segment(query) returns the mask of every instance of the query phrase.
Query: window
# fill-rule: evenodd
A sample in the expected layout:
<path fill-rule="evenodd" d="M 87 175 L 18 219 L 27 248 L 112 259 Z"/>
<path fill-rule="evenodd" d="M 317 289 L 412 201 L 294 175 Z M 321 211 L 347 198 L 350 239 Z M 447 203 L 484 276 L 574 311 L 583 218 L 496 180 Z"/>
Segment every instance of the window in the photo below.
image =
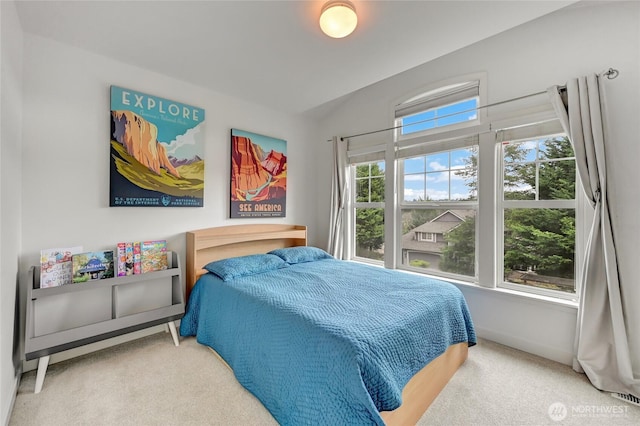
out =
<path fill-rule="evenodd" d="M 440 275 L 454 274 L 475 277 L 475 238 L 476 230 L 475 219 L 477 203 L 477 145 L 452 150 L 431 152 L 418 156 L 400 159 L 397 170 L 401 173 L 402 199 L 399 203 L 399 214 L 402 224 L 402 230 L 400 238 L 401 268 Z"/>
<path fill-rule="evenodd" d="M 564 292 L 570 295 L 575 295 L 575 246 L 576 224 L 575 198 L 576 188 L 576 170 L 574 154 L 570 141 L 564 134 L 556 135 L 502 143 L 503 245 L 503 286 L 540 293 Z"/>
<path fill-rule="evenodd" d="M 378 161 L 354 165 L 352 174 L 355 178 L 355 200 L 353 212 L 355 227 L 354 237 L 355 241 L 354 248 L 356 257 L 377 261 L 382 261 L 384 254 L 384 202 L 385 180 L 385 161 Z"/>
<path fill-rule="evenodd" d="M 416 236 L 418 241 L 431 242 L 436 242 L 436 235 L 435 233 L 427 232 L 416 232 Z"/>
<path fill-rule="evenodd" d="M 352 170 L 353 194 L 350 211 L 351 259 L 381 263 L 386 267 L 476 283 L 481 286 L 493 288 L 500 287 L 525 293 L 533 293 L 557 298 L 576 299 L 575 271 L 580 269 L 576 259 L 581 249 L 584 212 L 576 173 L 575 156 L 570 142 L 546 99 L 520 110 L 510 108 L 494 109 L 493 117 L 486 111 L 480 113 L 482 103 L 481 78 L 432 90 L 395 105 L 393 139 L 382 144 L 375 138 L 368 144 L 363 139 L 348 146 Z"/>
<path fill-rule="evenodd" d="M 476 182 L 477 172 L 477 147 L 441 152 L 436 152 L 421 156 L 404 159 L 403 164 L 404 174 L 403 197 L 405 202 L 414 203 L 425 201 L 449 201 L 476 200 L 477 186 Z"/>
<path fill-rule="evenodd" d="M 438 127 L 446 126 L 473 120 L 477 117 L 476 110 L 478 104 L 477 98 L 469 99 L 419 113 L 400 118 L 401 131 L 403 135 L 420 132 Z"/>
<path fill-rule="evenodd" d="M 396 125 L 399 129 L 397 137 L 400 138 L 413 135 L 431 130 L 458 124 L 478 122 L 479 81 L 472 81 L 448 86 L 427 92 L 406 101 L 396 107 Z"/>

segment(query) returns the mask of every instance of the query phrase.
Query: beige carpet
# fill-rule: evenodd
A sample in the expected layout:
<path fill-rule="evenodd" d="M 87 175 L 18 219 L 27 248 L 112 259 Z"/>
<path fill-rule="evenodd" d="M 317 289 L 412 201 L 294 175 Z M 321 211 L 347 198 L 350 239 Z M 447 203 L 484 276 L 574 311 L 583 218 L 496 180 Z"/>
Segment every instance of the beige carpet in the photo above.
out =
<path fill-rule="evenodd" d="M 174 346 L 169 334 L 158 334 L 49 366 L 42 393 L 34 396 L 35 370 L 23 375 L 10 422 L 11 426 L 32 425 L 276 425 L 275 421 L 256 398 L 239 385 L 233 375 L 211 351 L 195 342 L 195 338 L 182 338 L 179 348 Z M 418 425 L 640 425 L 640 407 L 625 403 L 593 388 L 584 376 L 574 372 L 568 367 L 487 341 L 482 341 L 470 350 L 470 357 L 421 419 Z"/>

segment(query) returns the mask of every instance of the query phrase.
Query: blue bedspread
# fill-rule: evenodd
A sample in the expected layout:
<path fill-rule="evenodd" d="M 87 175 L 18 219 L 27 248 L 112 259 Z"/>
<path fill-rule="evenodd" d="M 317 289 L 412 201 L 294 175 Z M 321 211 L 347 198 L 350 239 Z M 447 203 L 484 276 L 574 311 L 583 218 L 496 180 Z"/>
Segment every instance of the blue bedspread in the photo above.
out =
<path fill-rule="evenodd" d="M 281 425 L 384 425 L 378 411 L 396 409 L 401 403 L 401 393 L 404 386 L 415 373 L 446 350 L 449 345 L 462 342 L 476 343 L 475 333 L 467 305 L 461 292 L 453 285 L 442 281 L 362 264 L 332 259 L 290 265 L 286 268 L 224 281 L 212 274 L 202 275 L 192 291 L 180 329 L 182 336 L 196 336 L 199 343 L 211 346 L 231 367 L 239 382 L 259 399 Z"/>

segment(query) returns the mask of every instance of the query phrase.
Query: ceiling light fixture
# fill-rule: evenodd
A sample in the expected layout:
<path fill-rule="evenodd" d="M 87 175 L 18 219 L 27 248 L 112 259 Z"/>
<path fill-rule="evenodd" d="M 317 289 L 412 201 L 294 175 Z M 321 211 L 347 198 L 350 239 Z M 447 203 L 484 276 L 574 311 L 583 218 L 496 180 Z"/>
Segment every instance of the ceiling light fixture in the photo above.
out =
<path fill-rule="evenodd" d="M 357 16 L 354 5 L 350 1 L 342 0 L 334 0 L 326 3 L 322 8 L 319 23 L 323 32 L 330 37 L 335 38 L 342 38 L 347 36 L 353 32 L 357 25 Z"/>

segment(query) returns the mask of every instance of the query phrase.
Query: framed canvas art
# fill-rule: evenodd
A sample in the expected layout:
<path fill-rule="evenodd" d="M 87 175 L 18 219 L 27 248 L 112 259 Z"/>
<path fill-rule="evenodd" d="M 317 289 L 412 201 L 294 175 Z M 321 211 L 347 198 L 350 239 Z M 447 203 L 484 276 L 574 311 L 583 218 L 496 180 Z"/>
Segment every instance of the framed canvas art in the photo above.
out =
<path fill-rule="evenodd" d="M 287 170 L 286 141 L 284 140 L 240 130 L 231 128 L 231 181 L 230 218 L 246 218 L 285 217 L 286 211 L 286 184 Z"/>
<path fill-rule="evenodd" d="M 110 207 L 202 207 L 204 191 L 203 128 L 205 116 L 203 109 L 128 89 L 111 85 L 110 178 Z"/>

